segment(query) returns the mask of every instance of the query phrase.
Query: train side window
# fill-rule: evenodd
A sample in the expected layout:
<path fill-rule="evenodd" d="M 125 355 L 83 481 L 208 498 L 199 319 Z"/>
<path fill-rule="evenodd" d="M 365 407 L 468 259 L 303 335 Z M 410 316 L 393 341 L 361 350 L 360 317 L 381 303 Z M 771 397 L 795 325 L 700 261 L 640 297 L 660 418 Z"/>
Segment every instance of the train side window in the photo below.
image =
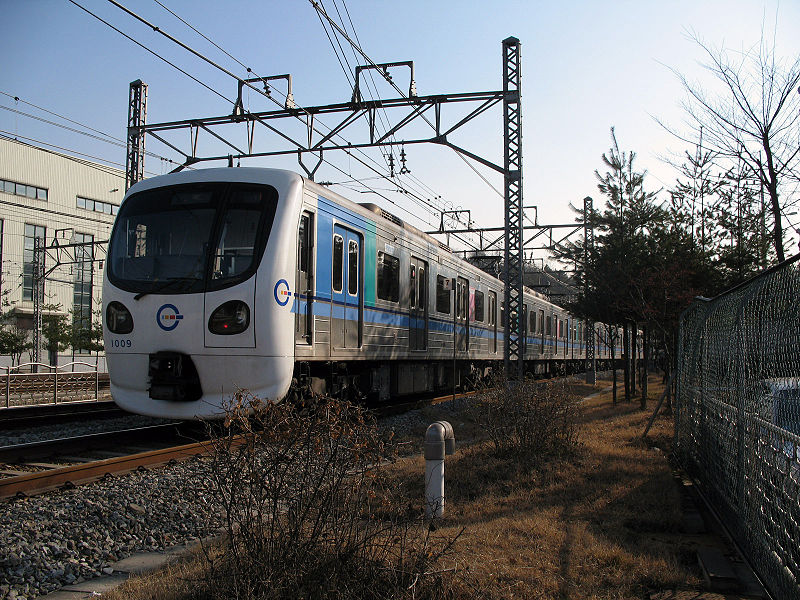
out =
<path fill-rule="evenodd" d="M 310 228 L 310 216 L 308 213 L 304 213 L 301 217 L 299 225 L 298 238 L 298 270 L 303 273 L 308 273 L 309 269 Z"/>
<path fill-rule="evenodd" d="M 545 333 L 548 337 L 552 335 L 552 316 L 548 315 L 546 318 L 546 326 Z"/>
<path fill-rule="evenodd" d="M 536 313 L 535 309 L 530 310 L 529 325 L 529 329 L 530 333 L 535 333 L 536 331 Z"/>
<path fill-rule="evenodd" d="M 450 279 L 441 275 L 437 275 L 436 294 L 436 310 L 439 312 L 449 314 L 450 312 Z"/>
<path fill-rule="evenodd" d="M 300 219 L 298 231 L 298 249 L 296 287 L 299 300 L 295 326 L 295 340 L 302 343 L 311 344 L 312 340 L 313 308 L 313 218 L 310 212 L 303 212 Z"/>
<path fill-rule="evenodd" d="M 350 240 L 348 246 L 348 294 L 354 296 L 358 294 L 359 255 L 358 244 L 355 240 Z"/>
<path fill-rule="evenodd" d="M 378 251 L 377 262 L 377 295 L 379 299 L 394 302 L 399 302 L 399 287 L 400 265 L 399 258 Z"/>
<path fill-rule="evenodd" d="M 466 279 L 459 277 L 457 281 L 457 290 L 456 313 L 457 317 L 461 319 L 467 319 L 467 309 L 469 289 L 469 285 Z"/>
<path fill-rule="evenodd" d="M 484 293 L 480 291 L 476 290 L 474 294 L 475 320 L 482 322 L 484 321 Z"/>
<path fill-rule="evenodd" d="M 416 308 L 416 296 L 417 292 L 416 287 L 416 266 L 412 264 L 410 267 L 410 276 L 409 283 L 410 281 L 409 292 L 409 304 L 410 308 Z"/>
<path fill-rule="evenodd" d="M 417 279 L 418 291 L 419 306 L 423 311 L 427 312 L 427 287 L 426 268 L 423 266 L 419 266 L 417 273 L 418 277 Z"/>
<path fill-rule="evenodd" d="M 343 289 L 343 259 L 344 245 L 343 236 L 336 234 L 333 238 L 333 271 L 332 275 L 333 291 L 337 293 L 341 293 Z"/>

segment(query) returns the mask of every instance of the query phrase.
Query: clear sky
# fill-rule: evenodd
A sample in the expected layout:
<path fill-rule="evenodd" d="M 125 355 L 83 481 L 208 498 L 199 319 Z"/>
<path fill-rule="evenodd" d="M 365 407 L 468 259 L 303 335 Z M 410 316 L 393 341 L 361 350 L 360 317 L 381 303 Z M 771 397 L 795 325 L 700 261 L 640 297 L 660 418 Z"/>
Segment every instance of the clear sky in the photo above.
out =
<path fill-rule="evenodd" d="M 675 173 L 658 158 L 683 148 L 659 127 L 653 116 L 680 127 L 682 90 L 670 67 L 701 81 L 709 77 L 697 64 L 704 56 L 686 32 L 694 31 L 711 45 L 743 50 L 758 42 L 763 22 L 771 32 L 777 23 L 777 55 L 792 58 L 800 52 L 800 0 L 706 0 L 529 2 L 441 1 L 324 0 L 323 5 L 337 20 L 336 7 L 350 29 L 350 19 L 364 51 L 374 62 L 414 61 L 417 91 L 420 95 L 496 90 L 502 87 L 502 40 L 513 35 L 522 41 L 524 205 L 538 207 L 539 224 L 572 222 L 574 216 L 567 206 L 590 194 L 599 202 L 594 171 L 602 168 L 601 156 L 610 146 L 609 127 L 614 126 L 622 149 L 637 151 L 638 167 L 649 170 L 649 189 L 673 186 Z M 7 134 L 23 136 L 124 165 L 124 149 L 6 110 L 12 109 L 79 128 L 25 104 L 29 102 L 124 140 L 129 82 L 140 78 L 149 85 L 148 123 L 230 114 L 231 104 L 120 35 L 67 0 L 0 0 L 0 57 L 0 129 Z M 301 107 L 349 101 L 352 91 L 310 0 L 159 0 L 163 4 L 259 75 L 292 73 L 295 100 Z M 449 149 L 429 145 L 406 147 L 408 175 L 403 184 L 425 198 L 441 197 L 448 207 L 470 209 L 476 226 L 503 225 L 503 199 Z M 141 24 L 105 0 L 75 0 L 230 99 L 236 96 L 236 82 Z M 356 201 L 374 201 L 424 230 L 437 221 L 386 181 L 377 180 L 354 159 L 341 153 L 325 156 L 341 170 L 323 164 L 315 179 L 344 183 L 350 174 L 395 202 L 338 186 L 332 188 Z M 243 78 L 246 71 L 152 0 L 120 0 L 124 5 Z M 452 141 L 496 163 L 502 164 L 502 114 L 498 108 L 470 124 Z M 298 169 L 296 159 L 260 159 L 241 164 Z M 245 95 L 246 106 L 255 112 L 275 106 L 252 92 Z M 258 131 L 255 147 L 263 152 L 278 148 L 275 138 Z M 152 175 L 169 171 L 170 164 L 149 156 L 145 167 Z M 174 160 L 179 156 L 150 137 L 146 149 Z M 502 178 L 480 166 L 479 172 L 502 192 Z M 393 77 L 401 88 L 407 85 L 406 71 L 396 70 Z M 382 98 L 398 96 L 386 85 L 379 85 Z M 455 120 L 463 114 L 454 106 L 444 113 Z M 385 164 L 380 150 L 368 152 L 377 163 Z"/>

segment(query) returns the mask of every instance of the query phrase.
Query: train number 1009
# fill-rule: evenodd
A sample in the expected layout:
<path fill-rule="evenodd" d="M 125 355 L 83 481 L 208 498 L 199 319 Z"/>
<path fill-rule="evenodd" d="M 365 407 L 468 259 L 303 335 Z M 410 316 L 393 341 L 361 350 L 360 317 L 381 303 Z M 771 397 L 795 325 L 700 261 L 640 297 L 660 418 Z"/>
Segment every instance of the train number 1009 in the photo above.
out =
<path fill-rule="evenodd" d="M 115 339 L 111 341 L 110 345 L 115 348 L 128 348 L 132 347 L 132 341 L 128 339 Z"/>

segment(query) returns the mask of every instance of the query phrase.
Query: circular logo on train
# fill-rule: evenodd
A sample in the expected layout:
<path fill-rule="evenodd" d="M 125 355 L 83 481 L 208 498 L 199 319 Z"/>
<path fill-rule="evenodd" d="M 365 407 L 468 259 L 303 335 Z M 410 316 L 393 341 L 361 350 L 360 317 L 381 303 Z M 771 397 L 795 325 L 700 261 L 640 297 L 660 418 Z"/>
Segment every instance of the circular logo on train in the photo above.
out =
<path fill-rule="evenodd" d="M 183 318 L 175 305 L 171 304 L 164 304 L 158 309 L 156 318 L 158 326 L 163 330 L 167 331 L 171 331 L 175 329 Z"/>
<path fill-rule="evenodd" d="M 285 279 L 280 279 L 276 284 L 274 290 L 274 296 L 277 303 L 281 306 L 286 306 L 289 301 L 290 296 L 289 285 Z"/>

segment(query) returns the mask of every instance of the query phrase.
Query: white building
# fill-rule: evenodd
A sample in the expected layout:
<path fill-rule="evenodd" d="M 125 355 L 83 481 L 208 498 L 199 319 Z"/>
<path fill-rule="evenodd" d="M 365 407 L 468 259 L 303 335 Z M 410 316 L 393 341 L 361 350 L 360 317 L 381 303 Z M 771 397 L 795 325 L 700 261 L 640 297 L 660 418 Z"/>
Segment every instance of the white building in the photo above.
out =
<path fill-rule="evenodd" d="M 50 311 L 68 315 L 69 319 L 100 319 L 102 275 L 106 243 L 88 244 L 108 241 L 113 222 L 124 193 L 125 175 L 123 171 L 65 155 L 0 136 L 0 283 L 1 313 L 11 311 L 17 325 L 33 332 L 34 314 L 34 239 L 43 247 L 45 280 L 43 305 Z M 95 356 L 78 348 L 71 348 L 54 356 L 40 349 L 40 362 L 62 364 L 76 360 L 94 363 Z M 11 364 L 10 356 L 0 356 L 0 366 Z M 22 354 L 22 362 L 30 361 L 31 355 Z M 65 248 L 56 247 L 77 243 L 84 245 Z M 104 360 L 100 354 L 100 367 L 104 370 Z"/>

